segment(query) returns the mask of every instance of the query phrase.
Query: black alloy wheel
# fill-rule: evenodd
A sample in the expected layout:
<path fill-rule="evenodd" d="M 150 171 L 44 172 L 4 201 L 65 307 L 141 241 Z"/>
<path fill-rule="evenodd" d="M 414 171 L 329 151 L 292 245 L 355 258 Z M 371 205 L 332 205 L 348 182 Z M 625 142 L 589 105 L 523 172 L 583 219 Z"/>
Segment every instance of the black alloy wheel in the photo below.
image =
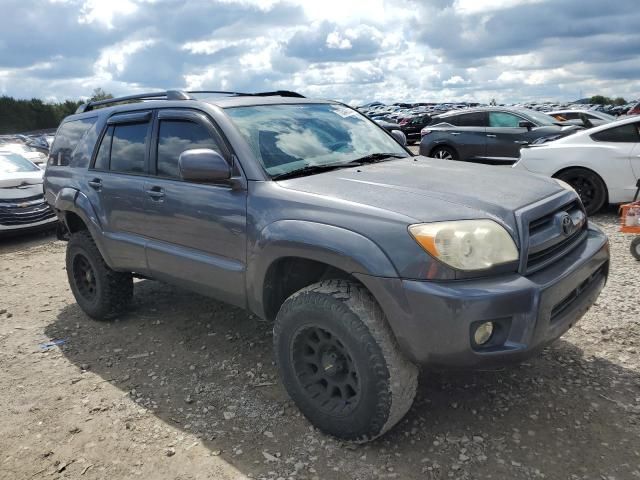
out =
<path fill-rule="evenodd" d="M 360 389 L 358 373 L 351 355 L 345 346 L 336 336 L 326 329 L 315 326 L 308 326 L 299 330 L 293 339 L 292 362 L 298 381 L 318 410 L 335 415 L 348 415 L 356 408 L 360 399 Z"/>
<path fill-rule="evenodd" d="M 583 204 L 588 215 L 591 215 L 599 211 L 603 206 L 606 200 L 606 186 L 599 176 L 595 173 L 589 170 L 581 168 L 572 168 L 561 173 L 557 177 L 567 183 L 575 189 L 579 196 Z"/>
<path fill-rule="evenodd" d="M 86 257 L 78 252 L 73 260 L 73 277 L 78 291 L 86 301 L 92 302 L 96 299 L 97 284 L 95 272 Z"/>

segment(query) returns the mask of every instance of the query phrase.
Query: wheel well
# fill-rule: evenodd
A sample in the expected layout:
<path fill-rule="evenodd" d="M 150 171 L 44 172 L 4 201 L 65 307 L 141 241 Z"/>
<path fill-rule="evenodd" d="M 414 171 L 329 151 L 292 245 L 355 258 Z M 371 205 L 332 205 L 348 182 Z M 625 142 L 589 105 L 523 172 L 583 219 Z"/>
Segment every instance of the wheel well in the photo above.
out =
<path fill-rule="evenodd" d="M 267 272 L 263 286 L 263 305 L 267 320 L 273 321 L 285 300 L 295 292 L 322 280 L 331 279 L 345 279 L 359 283 L 357 279 L 345 271 L 324 263 L 299 257 L 284 257 L 271 264 Z"/>
<path fill-rule="evenodd" d="M 429 153 L 430 158 L 433 153 L 434 153 L 436 149 L 443 147 L 447 149 L 452 151 L 455 156 L 458 157 L 458 153 L 456 149 L 448 144 L 444 143 L 441 143 L 434 146 Z"/>
<path fill-rule="evenodd" d="M 86 225 L 79 215 L 72 212 L 67 211 L 65 214 L 65 222 L 68 229 L 70 233 L 73 233 L 82 230 L 86 230 L 88 229 Z"/>
<path fill-rule="evenodd" d="M 577 170 L 584 170 L 592 173 L 598 177 L 602 182 L 605 187 L 605 206 L 609 201 L 609 195 L 607 183 L 604 180 L 599 174 L 590 168 L 578 166 L 568 167 L 560 170 L 551 176 L 554 178 L 558 178 L 558 176 L 567 171 L 576 169 Z"/>

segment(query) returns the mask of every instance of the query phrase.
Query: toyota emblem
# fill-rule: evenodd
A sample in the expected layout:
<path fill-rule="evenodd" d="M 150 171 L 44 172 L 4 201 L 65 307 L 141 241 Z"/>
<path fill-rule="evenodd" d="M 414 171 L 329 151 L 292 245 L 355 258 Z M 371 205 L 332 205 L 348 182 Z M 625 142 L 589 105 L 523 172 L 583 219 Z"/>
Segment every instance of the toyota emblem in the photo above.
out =
<path fill-rule="evenodd" d="M 573 232 L 574 226 L 573 221 L 571 217 L 568 213 L 565 213 L 562 217 L 561 221 L 561 225 L 563 233 L 568 236 L 569 235 Z"/>

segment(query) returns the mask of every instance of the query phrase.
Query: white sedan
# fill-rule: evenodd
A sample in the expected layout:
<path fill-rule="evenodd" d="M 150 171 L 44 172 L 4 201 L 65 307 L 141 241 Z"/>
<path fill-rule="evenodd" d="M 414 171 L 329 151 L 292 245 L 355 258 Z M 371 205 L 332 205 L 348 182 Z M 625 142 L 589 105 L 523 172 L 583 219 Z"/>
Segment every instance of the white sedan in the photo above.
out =
<path fill-rule="evenodd" d="M 617 204 L 632 201 L 637 188 L 636 184 L 640 176 L 640 116 L 635 116 L 590 129 L 541 145 L 534 145 L 520 150 L 520 159 L 513 167 L 560 179 L 571 185 L 579 194 L 588 213 L 592 214 L 600 210 L 605 203 Z"/>

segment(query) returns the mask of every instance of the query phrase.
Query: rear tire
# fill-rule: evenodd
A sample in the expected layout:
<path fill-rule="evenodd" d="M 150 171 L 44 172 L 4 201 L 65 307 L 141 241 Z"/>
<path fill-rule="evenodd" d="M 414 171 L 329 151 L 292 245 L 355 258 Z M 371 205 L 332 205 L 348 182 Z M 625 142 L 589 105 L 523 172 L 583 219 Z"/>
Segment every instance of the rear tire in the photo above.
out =
<path fill-rule="evenodd" d="M 636 237 L 631 241 L 630 251 L 632 255 L 636 260 L 640 261 L 640 237 Z"/>
<path fill-rule="evenodd" d="M 434 148 L 431 152 L 429 156 L 432 158 L 436 158 L 446 160 L 457 160 L 457 156 L 455 151 L 449 147 L 443 146 L 439 146 Z"/>
<path fill-rule="evenodd" d="M 341 439 L 358 442 L 366 442 L 383 434 L 400 421 L 412 404 L 416 392 L 418 370 L 401 351 L 382 311 L 373 297 L 362 285 L 346 280 L 328 280 L 314 284 L 295 293 L 284 302 L 277 316 L 274 328 L 274 350 L 282 381 L 290 396 L 309 421 L 323 431 Z"/>
<path fill-rule="evenodd" d="M 67 246 L 66 259 L 66 267 L 69 283 L 73 294 L 78 304 L 87 315 L 95 319 L 102 320 L 111 319 L 126 309 L 130 303 L 133 295 L 133 282 L 131 273 L 117 272 L 108 267 L 98 249 L 89 231 L 82 230 L 72 234 Z"/>
<path fill-rule="evenodd" d="M 595 172 L 582 168 L 571 168 L 560 173 L 556 178 L 564 181 L 573 187 L 580 197 L 588 215 L 596 214 L 604 206 L 607 196 L 607 191 L 606 186 L 602 180 Z"/>

